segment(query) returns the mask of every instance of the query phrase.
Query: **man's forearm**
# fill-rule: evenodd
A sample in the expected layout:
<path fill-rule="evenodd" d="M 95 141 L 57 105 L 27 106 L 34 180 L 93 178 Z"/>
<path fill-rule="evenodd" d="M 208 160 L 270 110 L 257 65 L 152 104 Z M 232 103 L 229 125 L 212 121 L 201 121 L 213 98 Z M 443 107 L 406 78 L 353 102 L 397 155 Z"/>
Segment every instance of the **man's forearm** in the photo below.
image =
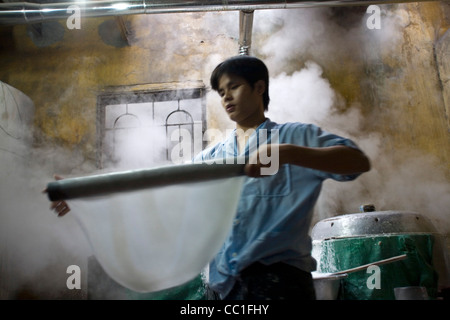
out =
<path fill-rule="evenodd" d="M 364 153 L 357 149 L 345 146 L 336 146 L 317 148 L 304 147 L 291 144 L 280 144 L 279 148 L 280 164 L 291 164 L 319 170 L 339 174 L 352 174 L 365 172 L 370 170 L 370 161 Z"/>

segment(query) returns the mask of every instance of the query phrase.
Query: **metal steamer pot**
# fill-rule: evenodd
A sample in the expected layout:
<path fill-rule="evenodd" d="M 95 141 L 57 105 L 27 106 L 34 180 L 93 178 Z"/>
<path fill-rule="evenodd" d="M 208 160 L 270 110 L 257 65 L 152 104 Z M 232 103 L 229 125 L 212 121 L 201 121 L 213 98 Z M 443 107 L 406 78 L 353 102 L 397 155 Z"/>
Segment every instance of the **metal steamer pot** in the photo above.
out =
<path fill-rule="evenodd" d="M 313 242 L 313 256 L 319 261 L 320 254 L 325 253 L 320 251 L 320 244 L 328 240 L 343 239 L 381 235 L 416 234 L 427 234 L 438 235 L 437 230 L 429 220 L 416 212 L 392 211 L 375 211 L 372 205 L 372 211 L 342 215 L 322 220 L 317 223 L 313 228 L 311 234 Z M 368 266 L 393 262 L 400 260 L 407 259 L 407 255 L 402 255 L 375 262 L 349 270 L 345 270 L 334 273 L 329 273 L 313 272 L 313 276 L 317 300 L 333 300 L 338 298 L 343 283 L 346 279 L 349 273 L 367 268 Z M 438 256 L 433 260 L 440 260 Z"/>

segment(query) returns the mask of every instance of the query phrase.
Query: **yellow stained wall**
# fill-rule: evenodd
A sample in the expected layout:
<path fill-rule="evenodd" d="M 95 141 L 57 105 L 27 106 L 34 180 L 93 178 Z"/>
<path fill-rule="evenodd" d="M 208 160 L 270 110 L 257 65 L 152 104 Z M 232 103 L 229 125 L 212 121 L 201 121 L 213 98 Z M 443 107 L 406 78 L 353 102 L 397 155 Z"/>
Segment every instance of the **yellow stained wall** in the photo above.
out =
<path fill-rule="evenodd" d="M 404 20 L 403 38 L 394 48 L 390 48 L 390 53 L 386 54 L 380 50 L 378 62 L 382 64 L 385 72 L 382 76 L 368 75 L 376 85 L 372 87 L 373 93 L 372 106 L 375 111 L 370 118 L 372 122 L 372 127 L 386 136 L 387 152 L 395 153 L 396 149 L 400 147 L 420 150 L 427 154 L 433 154 L 450 170 L 450 149 L 449 122 L 444 101 L 444 95 L 450 92 L 443 92 L 438 63 L 435 54 L 434 46 L 449 28 L 448 4 L 430 3 L 407 4 Z M 446 14 L 443 6 L 447 8 Z"/>
<path fill-rule="evenodd" d="M 203 80 L 203 67 L 208 56 L 218 46 L 222 46 L 221 53 L 232 55 L 237 52 L 234 41 L 223 46 L 222 42 L 233 41 L 226 37 L 208 38 L 207 30 L 202 30 L 201 15 L 185 13 L 187 14 L 168 14 L 133 16 L 123 17 L 124 21 L 134 30 L 130 45 L 118 48 L 104 42 L 98 30 L 101 24 L 109 21 L 114 22 L 115 18 L 97 18 L 81 19 L 81 29 L 67 30 L 64 20 L 59 22 L 65 27 L 64 39 L 47 47 L 38 48 L 27 34 L 27 25 L 19 25 L 1 30 L 4 38 L 10 37 L 10 44 L 0 49 L 0 79 L 27 94 L 36 105 L 35 125 L 42 133 L 38 139 L 51 141 L 69 148 L 81 148 L 87 158 L 93 159 L 95 155 L 96 137 L 96 109 L 97 97 L 105 87 L 196 80 Z"/>

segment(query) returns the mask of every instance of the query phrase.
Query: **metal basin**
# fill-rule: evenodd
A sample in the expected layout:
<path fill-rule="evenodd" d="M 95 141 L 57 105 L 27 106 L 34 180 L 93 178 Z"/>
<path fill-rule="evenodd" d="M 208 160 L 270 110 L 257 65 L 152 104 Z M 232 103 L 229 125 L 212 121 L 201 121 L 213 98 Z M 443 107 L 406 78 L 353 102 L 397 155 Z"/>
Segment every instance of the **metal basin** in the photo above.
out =
<path fill-rule="evenodd" d="M 337 300 L 339 293 L 341 284 L 341 280 L 347 277 L 347 274 L 334 275 L 330 274 L 320 273 L 313 272 L 313 281 L 316 294 L 316 300 Z"/>

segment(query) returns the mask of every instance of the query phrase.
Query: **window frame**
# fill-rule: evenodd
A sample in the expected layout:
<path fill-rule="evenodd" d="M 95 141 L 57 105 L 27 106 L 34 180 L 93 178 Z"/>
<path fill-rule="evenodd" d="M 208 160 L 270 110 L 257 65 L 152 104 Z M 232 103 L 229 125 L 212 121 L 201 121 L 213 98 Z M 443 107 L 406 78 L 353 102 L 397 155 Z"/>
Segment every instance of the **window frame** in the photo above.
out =
<path fill-rule="evenodd" d="M 159 88 L 152 88 L 153 85 L 142 85 L 129 87 L 129 86 L 108 87 L 97 95 L 96 118 L 96 134 L 97 138 L 96 145 L 96 166 L 100 169 L 104 169 L 104 143 L 106 128 L 105 129 L 106 111 L 106 107 L 110 105 L 159 102 L 166 101 L 172 101 L 190 99 L 201 99 L 201 109 L 202 137 L 206 130 L 206 86 L 200 81 L 193 85 L 175 86 L 171 83 L 166 85 L 158 84 Z M 206 147 L 206 142 L 202 140 L 202 148 Z"/>

